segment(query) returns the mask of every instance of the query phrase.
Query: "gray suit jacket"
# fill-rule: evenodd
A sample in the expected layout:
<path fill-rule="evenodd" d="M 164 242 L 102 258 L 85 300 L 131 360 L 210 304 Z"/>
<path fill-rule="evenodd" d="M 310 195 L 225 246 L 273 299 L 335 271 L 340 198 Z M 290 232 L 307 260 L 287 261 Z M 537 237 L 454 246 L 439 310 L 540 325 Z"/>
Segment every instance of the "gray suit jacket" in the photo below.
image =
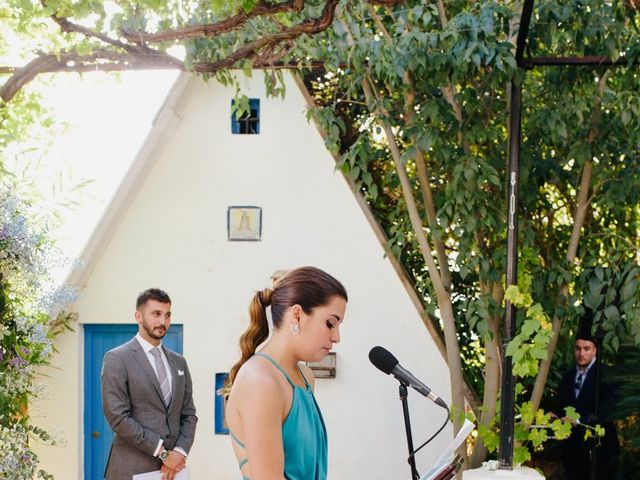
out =
<path fill-rule="evenodd" d="M 155 373 L 141 345 L 134 336 L 132 340 L 106 353 L 103 362 L 101 375 L 102 397 L 104 413 L 107 420 L 115 434 L 105 472 L 105 479 L 110 480 L 131 480 L 132 475 L 160 469 L 161 461 L 153 455 L 161 438 L 166 449 L 170 450 L 178 446 L 188 453 L 194 440 L 197 419 L 192 396 L 192 384 L 186 361 L 181 355 L 162 347 L 170 367 L 172 377 L 172 396 L 169 408 L 164 405 L 160 386 Z"/>

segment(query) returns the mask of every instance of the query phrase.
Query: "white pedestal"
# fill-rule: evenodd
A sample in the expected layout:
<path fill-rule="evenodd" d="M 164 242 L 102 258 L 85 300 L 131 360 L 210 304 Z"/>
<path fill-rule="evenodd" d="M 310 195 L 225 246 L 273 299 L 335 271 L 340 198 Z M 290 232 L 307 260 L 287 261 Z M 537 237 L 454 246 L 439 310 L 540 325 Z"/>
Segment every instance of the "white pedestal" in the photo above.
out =
<path fill-rule="evenodd" d="M 534 469 L 527 467 L 514 467 L 513 470 L 509 470 L 491 469 L 484 465 L 483 467 L 475 469 L 463 471 L 462 476 L 463 480 L 544 480 L 544 476 Z"/>

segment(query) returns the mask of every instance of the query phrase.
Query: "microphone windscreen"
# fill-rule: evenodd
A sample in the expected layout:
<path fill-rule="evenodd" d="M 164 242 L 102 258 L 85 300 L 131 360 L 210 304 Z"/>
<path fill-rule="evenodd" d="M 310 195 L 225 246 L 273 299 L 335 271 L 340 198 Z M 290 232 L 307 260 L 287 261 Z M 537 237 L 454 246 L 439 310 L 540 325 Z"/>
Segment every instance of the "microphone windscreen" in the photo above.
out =
<path fill-rule="evenodd" d="M 369 358 L 372 364 L 377 368 L 387 374 L 390 374 L 399 362 L 394 355 L 382 347 L 376 346 L 370 350 L 369 354 Z"/>

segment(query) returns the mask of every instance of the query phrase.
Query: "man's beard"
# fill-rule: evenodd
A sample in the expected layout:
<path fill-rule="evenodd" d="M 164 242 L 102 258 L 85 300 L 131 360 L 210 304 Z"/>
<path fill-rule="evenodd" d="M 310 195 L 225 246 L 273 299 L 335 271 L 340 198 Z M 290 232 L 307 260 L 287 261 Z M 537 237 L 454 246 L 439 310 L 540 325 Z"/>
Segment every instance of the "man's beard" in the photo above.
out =
<path fill-rule="evenodd" d="M 161 339 L 166 335 L 167 331 L 167 329 L 163 327 L 157 327 L 154 329 L 149 329 L 147 325 L 143 324 L 144 329 L 150 337 L 156 339 L 160 340 Z M 162 332 L 161 334 L 154 334 L 155 330 L 158 330 Z"/>

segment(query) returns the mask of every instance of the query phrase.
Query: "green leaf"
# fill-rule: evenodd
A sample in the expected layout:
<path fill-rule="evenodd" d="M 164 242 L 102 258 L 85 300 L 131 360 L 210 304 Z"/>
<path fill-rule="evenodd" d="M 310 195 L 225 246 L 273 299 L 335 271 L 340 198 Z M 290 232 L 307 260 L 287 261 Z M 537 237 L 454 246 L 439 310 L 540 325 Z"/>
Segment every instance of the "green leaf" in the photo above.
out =
<path fill-rule="evenodd" d="M 570 422 L 562 422 L 561 420 L 557 420 L 552 423 L 552 429 L 554 433 L 554 437 L 560 440 L 568 438 L 571 434 L 572 426 Z"/>
<path fill-rule="evenodd" d="M 242 5 L 242 9 L 243 9 L 245 13 L 250 13 L 253 9 L 257 3 L 257 0 L 243 0 Z"/>
<path fill-rule="evenodd" d="M 518 445 L 514 449 L 514 464 L 523 464 L 531 459 L 531 454 L 527 447 Z"/>
<path fill-rule="evenodd" d="M 635 296 L 638 288 L 638 280 L 634 278 L 624 284 L 621 291 L 621 297 L 622 301 L 626 301 L 630 299 Z"/>
<path fill-rule="evenodd" d="M 531 442 L 534 447 L 537 447 L 543 444 L 548 438 L 547 431 L 544 429 L 531 429 L 528 438 Z"/>
<path fill-rule="evenodd" d="M 606 318 L 611 321 L 614 322 L 618 322 L 620 319 L 620 315 L 618 310 L 616 306 L 614 305 L 611 305 L 607 306 L 604 312 Z"/>
<path fill-rule="evenodd" d="M 522 422 L 527 425 L 529 425 L 533 424 L 533 420 L 535 416 L 535 414 L 532 408 L 532 406 L 531 402 L 526 402 L 521 406 L 520 413 L 522 417 Z"/>
<path fill-rule="evenodd" d="M 462 265 L 459 270 L 459 273 L 462 280 L 463 280 L 468 276 L 469 272 L 469 270 L 467 266 L 466 265 Z"/>
<path fill-rule="evenodd" d="M 580 415 L 579 414 L 574 407 L 570 406 L 566 407 L 565 408 L 565 417 L 571 422 L 576 422 L 580 419 Z"/>

